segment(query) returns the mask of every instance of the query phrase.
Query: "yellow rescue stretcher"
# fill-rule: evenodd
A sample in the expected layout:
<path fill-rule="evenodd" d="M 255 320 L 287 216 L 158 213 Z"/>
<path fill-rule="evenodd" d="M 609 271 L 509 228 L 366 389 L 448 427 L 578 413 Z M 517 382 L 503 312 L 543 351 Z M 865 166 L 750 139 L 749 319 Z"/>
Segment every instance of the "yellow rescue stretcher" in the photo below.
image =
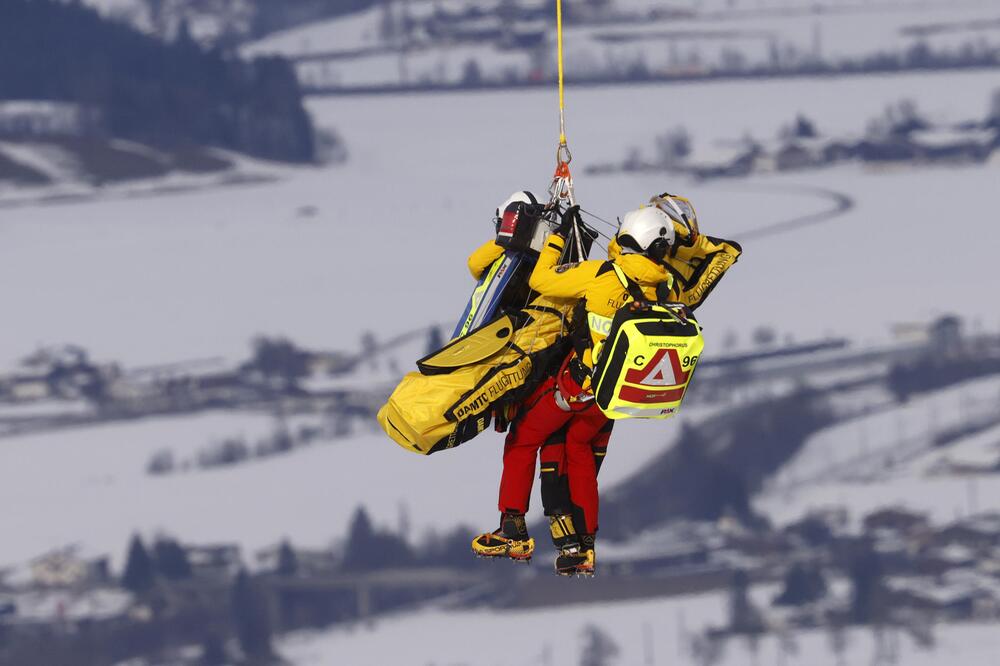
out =
<path fill-rule="evenodd" d="M 440 350 L 417 362 L 419 371 L 407 373 L 377 415 L 378 422 L 389 437 L 403 448 L 422 455 L 453 448 L 477 435 L 490 425 L 492 408 L 503 401 L 514 399 L 524 393 L 539 373 L 535 372 L 556 354 L 566 354 L 567 321 L 572 304 L 540 297 L 513 315 L 507 314 L 451 342 Z"/>

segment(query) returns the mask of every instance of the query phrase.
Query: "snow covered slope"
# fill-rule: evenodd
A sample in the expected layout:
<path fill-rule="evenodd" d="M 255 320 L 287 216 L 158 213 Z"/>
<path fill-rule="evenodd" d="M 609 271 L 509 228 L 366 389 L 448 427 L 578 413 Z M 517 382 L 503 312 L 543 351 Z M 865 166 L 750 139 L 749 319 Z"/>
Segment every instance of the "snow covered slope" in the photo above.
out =
<path fill-rule="evenodd" d="M 503 644 L 516 644 L 520 663 L 554 666 L 583 663 L 584 627 L 594 625 L 617 646 L 618 653 L 607 660 L 609 664 L 634 664 L 688 666 L 707 663 L 692 657 L 691 640 L 709 626 L 722 627 L 728 622 L 726 600 L 721 593 L 650 601 L 606 603 L 518 612 L 480 610 L 453 612 L 430 610 L 402 613 L 372 622 L 313 634 L 303 633 L 283 640 L 277 646 L 282 655 L 301 666 L 323 666 L 334 663 L 348 663 L 354 666 L 375 666 L 390 663 L 435 664 L 463 664 L 467 666 L 493 666 L 511 661 L 503 652 Z M 760 639 L 754 652 L 745 638 L 726 640 L 718 660 L 710 662 L 719 666 L 746 666 L 750 664 L 797 664 L 812 666 L 834 666 L 873 663 L 876 651 L 875 635 L 869 630 L 847 630 L 842 659 L 833 654 L 828 633 L 820 630 L 793 631 L 780 638 L 772 633 Z M 969 666 L 993 666 L 996 656 L 996 624 L 941 625 L 934 627 L 935 646 L 920 649 L 908 635 L 900 634 L 895 637 L 898 663 L 908 666 L 939 666 L 945 662 Z M 756 604 L 768 603 L 773 593 L 766 589 L 756 589 L 753 594 Z M 585 583 L 569 580 L 568 585 Z"/>
<path fill-rule="evenodd" d="M 934 438 L 957 427 L 1000 413 L 1000 378 L 992 377 L 963 383 L 954 387 L 913 398 L 906 404 L 828 428 L 810 438 L 797 456 L 784 467 L 769 489 L 756 500 L 756 506 L 779 524 L 795 520 L 811 510 L 836 505 L 844 505 L 856 521 L 879 507 L 897 505 L 928 513 L 934 522 L 941 523 L 1000 504 L 1000 474 L 974 476 L 931 473 L 944 460 L 973 465 L 984 465 L 1000 459 L 1000 431 L 995 427 L 949 444 L 947 448 L 935 449 Z"/>

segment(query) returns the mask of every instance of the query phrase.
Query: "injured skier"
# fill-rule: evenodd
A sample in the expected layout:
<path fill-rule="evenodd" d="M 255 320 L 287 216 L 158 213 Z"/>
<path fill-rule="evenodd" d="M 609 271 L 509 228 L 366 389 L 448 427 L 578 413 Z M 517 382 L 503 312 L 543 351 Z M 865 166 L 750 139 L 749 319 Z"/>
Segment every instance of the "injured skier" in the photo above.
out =
<path fill-rule="evenodd" d="M 528 281 L 530 288 L 545 298 L 576 303 L 570 328 L 573 348 L 558 365 L 550 364 L 551 373 L 520 405 L 505 442 L 499 504 L 501 524 L 498 530 L 478 536 L 471 544 L 477 555 L 525 560 L 532 557 L 535 541 L 529 536 L 525 520 L 537 456 L 541 458 L 541 489 L 545 513 L 549 518 L 550 533 L 558 552 L 554 568 L 560 575 L 593 575 L 596 562 L 595 546 L 599 501 L 597 476 L 607 449 L 613 423 L 595 403 L 590 379 L 615 313 L 630 301 L 669 301 L 685 306 L 688 313 L 698 308 L 742 251 L 737 243 L 700 234 L 694 209 L 686 199 L 666 194 L 651 199 L 649 204 L 626 214 L 615 238 L 608 244 L 608 261 L 594 260 L 558 265 L 567 239 L 576 225 L 582 225 L 577 205 L 564 212 L 559 228 L 549 238 Z"/>
<path fill-rule="evenodd" d="M 517 193 L 497 210 L 497 241 L 491 240 L 470 257 L 470 270 L 481 278 L 451 339 L 445 347 L 417 361 L 418 371 L 406 373 L 378 414 L 378 422 L 389 437 L 403 448 L 423 456 L 454 448 L 480 434 L 496 415 L 500 432 L 506 429 L 507 405 L 517 405 L 540 379 L 553 374 L 548 365 L 562 361 L 568 348 L 566 324 L 573 303 L 565 300 L 558 302 L 531 293 L 526 283 L 551 225 L 558 222 L 558 211 L 535 203 L 529 192 Z"/>

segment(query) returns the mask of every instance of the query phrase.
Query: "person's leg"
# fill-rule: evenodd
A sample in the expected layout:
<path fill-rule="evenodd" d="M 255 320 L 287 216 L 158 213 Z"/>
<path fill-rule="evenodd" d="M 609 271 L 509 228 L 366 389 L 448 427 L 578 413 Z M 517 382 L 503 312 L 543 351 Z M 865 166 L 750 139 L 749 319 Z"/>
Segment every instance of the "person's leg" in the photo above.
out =
<path fill-rule="evenodd" d="M 599 476 L 600 471 L 607 453 L 608 446 L 615 421 L 609 419 L 605 419 L 606 423 L 602 426 L 595 436 L 591 443 L 595 463 L 596 475 Z"/>
<path fill-rule="evenodd" d="M 595 568 L 595 541 L 598 524 L 599 497 L 597 479 L 597 474 L 605 453 L 610 435 L 607 419 L 596 407 L 592 406 L 586 410 L 574 416 L 568 428 L 565 449 L 566 465 L 572 509 L 572 521 L 578 533 L 575 543 L 569 543 L 562 549 L 556 561 L 556 572 L 564 575 L 593 575 Z"/>
<path fill-rule="evenodd" d="M 473 541 L 472 548 L 477 555 L 489 557 L 509 557 L 513 559 L 529 560 L 534 549 L 534 541 L 528 534 L 525 517 L 528 508 L 538 452 L 546 438 L 564 425 L 569 416 L 557 407 L 552 395 L 553 380 L 541 385 L 525 403 L 525 411 L 512 425 L 505 444 L 498 505 L 500 513 L 500 528 L 495 531 L 481 534 Z"/>
<path fill-rule="evenodd" d="M 549 518 L 550 532 L 554 546 L 559 550 L 579 542 L 573 517 L 573 509 L 570 496 L 565 453 L 565 445 L 566 427 L 554 434 L 542 448 L 540 470 L 542 501 L 545 515 Z"/>
<path fill-rule="evenodd" d="M 597 473 L 607 447 L 610 430 L 605 437 L 603 432 L 609 421 L 593 404 L 590 408 L 574 416 L 567 431 L 566 452 L 566 466 L 569 479 L 570 498 L 573 505 L 582 515 L 582 522 L 577 528 L 582 532 L 592 535 L 596 533 L 598 526 L 599 497 Z"/>
<path fill-rule="evenodd" d="M 526 411 L 512 426 L 505 443 L 498 506 L 500 513 L 526 513 L 528 509 L 538 454 L 544 443 L 568 421 L 570 414 L 564 412 L 556 405 L 552 392 L 555 380 L 547 380 L 526 402 Z"/>
<path fill-rule="evenodd" d="M 564 427 L 551 436 L 543 446 L 540 452 L 540 468 L 541 496 L 544 515 L 550 516 L 568 513 L 571 509 L 565 457 L 565 436 L 566 428 Z"/>
<path fill-rule="evenodd" d="M 578 528 L 583 528 L 585 521 L 583 509 L 574 505 L 571 499 L 565 449 L 566 435 L 569 428 L 568 424 L 552 435 L 543 446 L 540 455 L 541 496 L 545 515 L 549 517 L 551 534 L 555 548 L 560 549 L 575 544 L 579 544 Z M 595 476 L 599 474 L 607 449 L 614 421 L 604 418 L 605 423 L 596 433 L 590 443 L 595 466 Z M 578 432 L 585 435 L 578 425 Z"/>

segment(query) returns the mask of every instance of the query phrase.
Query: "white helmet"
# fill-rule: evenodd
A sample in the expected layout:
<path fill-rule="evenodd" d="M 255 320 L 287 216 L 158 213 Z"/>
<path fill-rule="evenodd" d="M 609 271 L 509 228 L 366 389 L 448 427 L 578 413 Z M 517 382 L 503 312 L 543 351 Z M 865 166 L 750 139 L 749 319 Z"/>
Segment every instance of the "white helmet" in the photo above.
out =
<path fill-rule="evenodd" d="M 657 261 L 661 261 L 675 240 L 675 232 L 673 222 L 670 217 L 662 210 L 654 206 L 644 206 L 638 209 L 626 213 L 622 219 L 616 238 L 624 253 L 636 253 L 643 254 Z"/>
<path fill-rule="evenodd" d="M 534 195 L 528 191 L 519 191 L 514 193 L 498 207 L 495 214 L 496 218 L 501 218 L 506 210 L 512 205 L 517 203 L 530 204 L 536 204 L 538 203 Z"/>

